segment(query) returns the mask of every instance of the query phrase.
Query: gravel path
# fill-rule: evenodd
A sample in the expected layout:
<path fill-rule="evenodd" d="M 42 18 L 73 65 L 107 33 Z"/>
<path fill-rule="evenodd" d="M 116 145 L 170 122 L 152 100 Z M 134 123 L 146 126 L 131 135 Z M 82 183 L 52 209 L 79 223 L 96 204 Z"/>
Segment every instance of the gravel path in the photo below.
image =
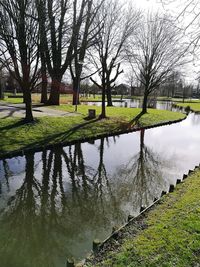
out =
<path fill-rule="evenodd" d="M 25 115 L 25 105 L 23 104 L 14 104 L 0 103 L 0 118 L 19 117 L 24 117 Z M 53 116 L 51 117 L 76 116 L 77 114 L 78 113 L 70 112 L 65 111 L 67 112 L 52 109 L 42 105 L 33 105 L 33 115 L 34 117 Z"/>

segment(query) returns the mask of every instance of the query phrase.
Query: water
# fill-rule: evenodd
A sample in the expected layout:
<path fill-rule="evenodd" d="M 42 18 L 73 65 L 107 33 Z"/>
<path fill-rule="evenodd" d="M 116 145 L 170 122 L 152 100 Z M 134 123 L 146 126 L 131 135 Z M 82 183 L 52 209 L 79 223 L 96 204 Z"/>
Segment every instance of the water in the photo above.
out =
<path fill-rule="evenodd" d="M 0 161 L 0 267 L 50 267 L 65 267 L 66 257 L 73 256 L 77 259 L 85 257 L 92 247 L 92 240 L 96 238 L 102 240 L 110 234 L 113 226 L 122 224 L 126 221 L 129 214 L 138 215 L 141 206 L 147 206 L 152 203 L 154 198 L 158 198 L 163 190 L 167 191 L 171 183 L 175 184 L 177 179 L 182 178 L 183 173 L 187 172 L 200 162 L 200 116 L 191 114 L 183 122 L 171 125 L 104 139 L 97 140 L 93 143 L 84 143 L 57 149 L 29 154 L 23 157 L 17 157 Z"/>
<path fill-rule="evenodd" d="M 137 108 L 141 108 L 142 106 L 142 99 L 126 99 L 122 101 L 119 100 L 121 99 L 115 99 L 113 103 L 113 106 L 120 107 Z M 172 110 L 172 102 L 170 101 L 151 101 L 153 102 L 149 103 L 150 106 L 148 107 L 151 107 L 151 104 L 154 108 L 168 110 Z M 84 102 L 83 104 L 98 106 L 101 106 L 101 102 L 90 101 L 88 102 Z M 120 101 L 117 101 L 118 100 Z"/>

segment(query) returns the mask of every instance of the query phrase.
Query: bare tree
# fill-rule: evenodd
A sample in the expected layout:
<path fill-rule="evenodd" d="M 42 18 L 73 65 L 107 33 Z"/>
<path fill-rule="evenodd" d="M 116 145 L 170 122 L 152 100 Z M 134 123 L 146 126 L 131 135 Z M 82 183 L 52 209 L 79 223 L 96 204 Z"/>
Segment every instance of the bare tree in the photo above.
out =
<path fill-rule="evenodd" d="M 132 97 L 133 96 L 135 95 L 136 81 L 137 83 L 134 73 L 131 71 L 129 71 L 126 76 L 126 81 L 130 87 L 131 91 L 130 93 Z"/>
<path fill-rule="evenodd" d="M 140 16 L 138 12 L 134 12 L 130 6 L 121 5 L 118 0 L 112 0 L 110 1 L 106 1 L 102 6 L 101 10 L 97 24 L 101 27 L 99 22 L 103 20 L 103 27 L 99 32 L 97 36 L 97 42 L 91 52 L 91 60 L 96 69 L 101 71 L 98 72 L 100 80 L 100 82 L 98 82 L 92 78 L 91 79 L 102 91 L 102 111 L 100 117 L 102 118 L 106 117 L 105 106 L 105 97 L 107 93 L 108 106 L 112 106 L 111 90 L 114 84 L 118 77 L 123 71 L 121 67 L 121 64 L 123 60 L 123 54 L 124 48 L 129 38 L 133 33 L 137 23 L 139 16 Z"/>
<path fill-rule="evenodd" d="M 3 78 L 3 65 L 0 65 L 0 99 L 4 99 L 4 90 L 2 82 Z"/>
<path fill-rule="evenodd" d="M 45 52 L 45 46 L 43 42 L 42 41 L 42 32 L 41 25 L 39 22 L 39 29 L 40 39 L 39 50 L 40 54 L 41 72 L 41 78 L 40 76 L 41 82 L 41 103 L 47 103 L 48 97 L 47 91 L 48 79 L 47 67 L 46 63 Z"/>
<path fill-rule="evenodd" d="M 200 26 L 200 2 L 197 0 L 187 0 L 183 1 L 177 0 L 173 1 L 167 0 L 159 0 L 162 4 L 164 9 L 168 9 L 170 13 L 172 13 L 174 17 L 174 19 L 179 26 L 184 32 L 187 39 L 188 45 L 190 46 L 190 50 L 191 60 L 194 64 L 190 67 L 190 71 L 192 68 L 192 74 L 189 76 L 193 76 L 196 73 L 197 79 L 200 74 L 200 67 L 199 63 L 200 53 L 200 30 L 199 32 Z M 173 8 L 170 7 L 173 5 Z"/>
<path fill-rule="evenodd" d="M 96 41 L 96 37 L 101 28 L 101 25 L 99 28 L 99 25 L 95 25 L 94 20 L 95 20 L 102 5 L 105 0 L 97 1 L 99 0 L 89 0 L 91 1 L 87 1 L 87 4 L 83 21 L 80 31 L 79 36 L 74 40 L 73 45 L 73 55 L 74 55 L 70 64 L 70 71 L 73 83 L 73 105 L 79 103 L 79 95 L 80 81 L 86 78 L 81 76 L 82 71 L 84 66 L 83 66 L 87 50 L 89 47 L 93 46 Z M 75 22 L 77 18 L 74 18 L 74 24 Z M 87 77 L 91 76 L 89 75 L 85 77 Z M 101 24 L 101 20 L 100 22 L 99 24 Z"/>
<path fill-rule="evenodd" d="M 174 25 L 169 16 L 160 16 L 159 14 L 155 14 L 151 13 L 143 20 L 138 28 L 132 41 L 127 49 L 127 56 L 132 67 L 132 71 L 134 72 L 144 91 L 144 97 L 143 102 L 142 113 L 147 113 L 147 102 L 149 94 L 150 94 L 159 88 L 159 86 L 165 82 L 175 69 L 179 68 L 186 62 L 184 57 L 187 51 L 187 46 L 186 48 L 181 40 L 182 35 L 180 30 Z"/>
<path fill-rule="evenodd" d="M 179 71 L 173 71 L 166 80 L 163 84 L 164 85 L 160 86 L 160 91 L 161 95 L 169 97 L 177 97 L 177 93 L 181 90 L 181 94 L 180 96 L 180 92 L 178 96 L 181 97 L 182 95 L 182 88 L 183 80 L 182 82 L 183 74 Z"/>
<path fill-rule="evenodd" d="M 90 29 L 85 25 L 88 23 L 87 16 L 88 14 L 88 17 L 93 16 L 90 13 L 93 2 L 92 0 L 58 0 L 36 0 L 40 27 L 41 37 L 42 51 L 44 51 L 44 54 L 48 71 L 52 81 L 50 95 L 48 102 L 50 104 L 59 105 L 59 98 L 61 82 L 64 74 L 70 65 L 74 57 L 79 54 L 78 60 L 81 60 L 80 51 L 76 51 L 81 47 L 78 48 L 79 37 L 81 36 L 84 25 L 86 30 L 85 33 Z M 83 39 L 85 43 L 85 39 L 83 38 Z"/>
<path fill-rule="evenodd" d="M 34 87 L 37 81 L 38 77 L 38 64 L 39 60 L 38 45 L 38 28 L 36 19 L 35 8 L 34 2 L 30 0 L 0 0 L 0 24 L 1 56 L 0 60 L 4 67 L 12 74 L 19 84 L 23 92 L 25 105 L 26 105 L 26 121 L 33 121 L 31 97 L 31 91 Z"/>

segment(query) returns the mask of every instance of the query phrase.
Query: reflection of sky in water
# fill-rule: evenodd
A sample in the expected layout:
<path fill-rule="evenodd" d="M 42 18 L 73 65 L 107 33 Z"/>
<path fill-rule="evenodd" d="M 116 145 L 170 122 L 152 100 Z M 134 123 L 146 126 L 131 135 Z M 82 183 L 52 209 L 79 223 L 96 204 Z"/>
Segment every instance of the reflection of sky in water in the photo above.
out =
<path fill-rule="evenodd" d="M 135 99 L 133 100 L 129 99 L 125 99 L 121 102 L 117 102 L 117 99 L 115 99 L 114 103 L 113 101 L 113 106 L 120 107 L 137 108 L 141 108 L 142 106 L 142 99 Z M 159 101 L 155 103 L 154 102 L 155 101 L 149 101 L 151 105 L 153 102 L 154 104 L 157 109 L 165 109 L 172 110 L 172 102 L 170 101 Z M 97 102 L 93 102 L 89 101 L 90 102 L 84 102 L 84 104 L 96 106 L 101 106 L 101 101 Z M 118 100 L 120 100 L 119 98 Z"/>
<path fill-rule="evenodd" d="M 47 152 L 47 159 L 53 156 L 48 177 L 45 178 L 43 169 L 42 152 L 34 153 L 34 176 L 30 171 L 25 182 L 26 157 L 19 157 L 0 162 L 0 178 L 1 188 L 0 209 L 5 208 L 9 211 L 8 201 L 13 195 L 13 209 L 20 199 L 14 200 L 21 190 L 30 190 L 29 183 L 34 182 L 33 196 L 35 200 L 35 207 L 37 218 L 34 228 L 38 237 L 46 230 L 38 228 L 37 220 L 41 218 L 41 201 L 47 201 L 45 208 L 48 216 L 43 217 L 47 220 L 45 224 L 48 229 L 50 239 L 52 234 L 57 240 L 56 246 L 60 245 L 65 251 L 69 251 L 75 256 L 83 257 L 91 248 L 91 243 L 94 238 L 104 239 L 110 232 L 113 225 L 122 223 L 126 220 L 128 213 L 137 214 L 142 205 L 149 205 L 155 197 L 159 197 L 162 190 L 168 190 L 170 183 L 175 183 L 177 178 L 182 178 L 182 174 L 200 163 L 200 116 L 191 114 L 187 120 L 177 124 L 145 130 L 143 144 L 141 132 L 137 132 L 95 141 L 94 144 L 84 143 L 83 144 Z M 56 267 L 63 266 L 63 260 L 66 252 L 54 256 L 59 258 Z M 58 222 L 58 229 L 54 229 L 52 225 L 51 216 L 53 221 Z M 7 180 L 4 171 L 5 161 L 7 165 L 8 175 Z M 28 196 L 28 191 L 23 192 L 22 197 Z M 23 212 L 28 213 L 25 206 Z M 62 166 L 58 164 L 61 158 Z M 42 253 L 47 253 L 44 248 Z M 78 168 L 82 164 L 84 168 Z M 0 211 L 0 217 L 4 214 Z M 66 157 L 69 165 L 66 164 Z M 29 220 L 25 216 L 24 220 Z M 59 173 L 59 165 L 61 168 Z"/>
<path fill-rule="evenodd" d="M 169 127 L 167 126 L 156 128 L 146 131 L 145 142 L 148 146 L 153 148 L 159 155 L 164 155 L 165 158 L 171 158 L 172 164 L 176 164 L 177 169 L 182 171 L 181 173 L 188 171 L 189 168 L 194 168 L 194 166 L 199 164 L 200 160 L 200 134 L 199 136 L 200 128 L 200 124 L 194 124 L 195 118 L 200 118 L 196 115 L 191 114 L 188 119 L 178 124 L 174 124 Z"/>
<path fill-rule="evenodd" d="M 189 168 L 194 168 L 194 166 L 199 164 L 200 160 L 200 123 L 198 124 L 200 116 L 191 114 L 187 119 L 180 123 L 151 129 L 145 131 L 145 138 L 144 142 L 146 146 L 159 155 L 159 157 L 169 162 L 170 167 L 176 176 L 179 171 L 181 175 L 185 172 L 187 172 Z M 136 132 L 131 134 L 124 134 L 119 137 L 115 136 L 116 144 L 112 137 L 109 139 L 109 146 L 107 146 L 105 141 L 105 148 L 104 159 L 108 173 L 111 175 L 115 174 L 116 169 L 120 166 L 125 164 L 133 155 L 139 153 L 139 143 L 140 133 Z M 83 144 L 83 149 L 87 165 L 97 168 L 97 161 L 94 161 L 96 150 L 99 144 L 99 140 L 97 140 L 94 145 Z M 174 179 L 181 178 L 175 176 Z"/>
<path fill-rule="evenodd" d="M 118 165 L 119 166 L 125 164 L 130 157 L 139 152 L 139 140 L 140 136 L 139 132 L 137 132 L 133 134 L 127 134 L 119 136 L 121 137 L 116 136 L 115 138 L 116 142 L 114 142 L 113 137 L 109 137 L 109 142 L 108 146 L 105 140 L 104 161 L 107 171 L 110 175 L 114 173 Z M 96 140 L 94 146 L 89 145 L 88 147 L 88 144 L 83 144 L 83 149 L 85 156 L 86 161 L 86 165 L 92 166 L 92 167 L 96 168 L 98 163 L 97 158 L 97 151 L 100 144 L 100 140 Z"/>

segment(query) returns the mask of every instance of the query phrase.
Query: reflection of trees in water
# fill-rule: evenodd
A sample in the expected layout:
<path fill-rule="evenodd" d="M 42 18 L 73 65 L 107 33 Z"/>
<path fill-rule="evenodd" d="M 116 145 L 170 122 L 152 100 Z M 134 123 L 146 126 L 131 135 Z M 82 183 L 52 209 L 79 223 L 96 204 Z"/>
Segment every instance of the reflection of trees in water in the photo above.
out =
<path fill-rule="evenodd" d="M 12 172 L 10 170 L 8 162 L 4 159 L 3 159 L 0 164 L 0 175 L 1 173 L 0 180 L 0 196 L 2 192 L 2 185 L 4 181 L 5 181 L 7 189 L 7 191 L 8 193 L 10 189 L 9 184 L 9 177 L 11 176 Z M 4 180 L 3 182 L 3 178 L 4 176 Z"/>
<path fill-rule="evenodd" d="M 189 115 L 191 118 L 191 122 L 192 126 L 199 126 L 200 124 L 200 115 L 198 114 L 193 114 L 195 113 Z"/>
<path fill-rule="evenodd" d="M 0 243 L 0 255 L 1 261 L 4 267 L 33 266 L 59 266 L 58 260 L 56 263 L 56 257 L 70 256 L 70 246 L 79 245 L 79 241 L 83 243 L 88 241 L 91 245 L 91 240 L 87 240 L 89 231 L 91 238 L 96 238 L 95 234 L 100 233 L 104 231 L 104 227 L 109 226 L 112 220 L 113 214 L 117 214 L 118 218 L 122 217 L 120 209 L 112 194 L 104 163 L 104 150 L 105 140 L 101 138 L 99 148 L 99 160 L 98 168 L 95 169 L 85 164 L 84 157 L 81 144 L 77 144 L 66 149 L 60 148 L 39 154 L 37 156 L 41 155 L 42 161 L 42 178 L 38 177 L 34 158 L 34 154 L 27 154 L 25 157 L 26 164 L 25 169 L 25 177 L 21 186 L 9 200 L 6 207 L 0 214 L 0 236 L 2 236 Z M 4 175 L 9 187 L 9 164 L 5 159 L 4 166 Z M 104 194 L 107 190 L 111 195 Z"/>
<path fill-rule="evenodd" d="M 133 211 L 137 210 L 142 206 L 146 206 L 150 204 L 155 197 L 159 197 L 163 188 L 165 185 L 165 180 L 163 179 L 162 168 L 167 162 L 163 161 L 158 154 L 153 151 L 144 144 L 144 140 L 145 130 L 140 130 L 140 149 L 138 153 L 132 157 L 126 165 L 121 167 L 118 171 L 118 176 L 120 176 L 122 181 L 124 181 L 125 185 L 126 186 L 122 186 L 121 198 L 127 198 L 127 203 L 129 198 L 129 201 L 133 203 Z"/>
<path fill-rule="evenodd" d="M 34 251 L 38 249 L 34 244 L 34 240 L 36 237 L 35 227 L 37 216 L 36 218 L 37 206 L 37 196 L 40 191 L 40 186 L 38 182 L 34 176 L 34 154 L 25 156 L 26 157 L 25 178 L 22 185 L 16 192 L 15 196 L 11 197 L 4 211 L 1 215 L 1 224 L 0 229 L 2 238 L 1 239 L 1 246 L 0 253 L 1 263 L 3 263 L 3 266 L 25 266 L 25 261 L 22 261 L 22 253 L 26 258 L 26 253 L 29 253 L 30 260 L 34 260 Z M 27 247 L 30 243 L 32 245 Z M 20 252 L 18 249 L 20 246 Z"/>
<path fill-rule="evenodd" d="M 33 266 L 58 266 L 63 265 L 64 258 L 71 254 L 81 255 L 86 249 L 90 249 L 91 239 L 99 237 L 111 227 L 111 223 L 119 223 L 123 221 L 126 213 L 122 207 L 129 202 L 134 202 L 135 209 L 146 203 L 149 198 L 154 198 L 157 191 L 162 186 L 161 163 L 156 154 L 144 145 L 144 132 L 141 132 L 140 152 L 130 160 L 128 164 L 121 169 L 117 175 L 121 177 L 120 184 L 112 184 L 104 161 L 104 152 L 109 147 L 111 139 L 100 138 L 94 160 L 98 163 L 96 168 L 88 165 L 86 159 L 87 154 L 83 154 L 82 144 L 78 143 L 72 146 L 45 151 L 41 153 L 25 155 L 25 177 L 21 186 L 9 200 L 8 204 L 0 214 L 0 257 L 4 267 Z M 10 175 L 9 164 L 5 159 L 3 172 L 9 189 L 9 179 Z M 39 172 L 42 166 L 42 173 Z M 153 189 L 156 184 L 157 189 Z M 113 142 L 116 141 L 114 137 Z"/>
<path fill-rule="evenodd" d="M 81 214 L 81 217 L 77 218 L 76 222 L 80 222 L 80 228 L 81 226 L 81 218 L 84 218 L 85 221 L 91 220 L 91 214 L 93 218 L 93 225 L 92 227 L 96 228 L 96 226 L 101 227 L 105 224 L 109 225 L 114 215 L 119 218 L 123 218 L 122 212 L 119 207 L 120 203 L 116 203 L 116 198 L 113 196 L 111 187 L 110 187 L 108 174 L 107 174 L 104 162 L 104 148 L 106 139 L 102 138 L 99 142 L 100 142 L 98 149 L 98 158 L 95 159 L 98 163 L 97 169 L 86 164 L 84 158 L 83 153 L 81 148 L 81 144 L 77 144 L 73 147 L 68 147 L 68 153 L 64 150 L 62 154 L 68 170 L 69 175 L 71 182 L 71 191 L 72 197 L 68 193 L 66 197 L 68 203 L 71 203 L 70 206 L 74 205 L 71 213 L 73 217 L 77 215 Z"/>

